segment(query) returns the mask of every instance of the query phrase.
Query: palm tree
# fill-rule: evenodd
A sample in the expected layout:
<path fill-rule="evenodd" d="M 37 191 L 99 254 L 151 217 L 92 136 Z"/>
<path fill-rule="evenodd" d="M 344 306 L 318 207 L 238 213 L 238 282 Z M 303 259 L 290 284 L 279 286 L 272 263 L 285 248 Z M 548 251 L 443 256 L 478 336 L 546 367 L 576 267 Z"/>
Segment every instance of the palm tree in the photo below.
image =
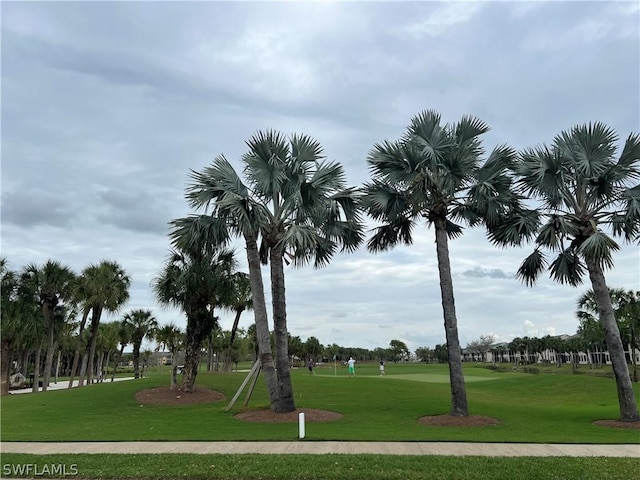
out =
<path fill-rule="evenodd" d="M 260 363 L 263 372 L 272 411 L 278 411 L 280 407 L 278 381 L 272 354 L 272 346 L 267 314 L 258 243 L 260 236 L 260 227 L 268 217 L 268 213 L 263 206 L 243 183 L 229 162 L 222 156 L 218 156 L 210 167 L 205 168 L 202 173 L 192 172 L 193 183 L 188 190 L 188 198 L 192 206 L 196 208 L 208 207 L 213 202 L 214 209 L 210 215 L 193 216 L 190 221 L 177 230 L 174 239 L 174 246 L 185 248 L 185 239 L 199 236 L 222 222 L 231 234 L 244 237 L 245 242 L 254 315 L 254 323 Z"/>
<path fill-rule="evenodd" d="M 140 350 L 142 342 L 144 338 L 153 338 L 157 325 L 157 321 L 150 310 L 136 309 L 124 315 L 123 322 L 130 326 L 131 334 L 131 341 L 133 345 L 133 354 L 134 378 L 140 378 Z"/>
<path fill-rule="evenodd" d="M 177 353 L 182 348 L 184 340 L 184 335 L 180 329 L 173 323 L 170 323 L 159 328 L 156 332 L 155 339 L 162 346 L 162 350 L 164 353 L 165 348 L 172 354 L 172 366 L 170 386 L 171 389 L 175 389 L 177 385 Z"/>
<path fill-rule="evenodd" d="M 185 345 L 185 366 L 182 384 L 180 388 L 186 392 L 191 393 L 195 390 L 195 383 L 201 356 L 202 343 L 211 332 L 215 323 L 214 308 L 227 304 L 231 291 L 231 276 L 236 266 L 234 251 L 219 247 L 219 243 L 207 241 L 203 235 L 188 238 L 181 237 L 185 251 L 173 250 L 159 276 L 155 278 L 152 285 L 155 294 L 160 303 L 177 307 L 183 310 L 187 318 L 187 325 Z M 181 219 L 173 222 L 175 228 L 179 225 L 184 226 L 188 219 Z M 188 227 L 183 231 L 192 232 Z"/>
<path fill-rule="evenodd" d="M 75 276 L 71 270 L 58 262 L 49 260 L 40 268 L 34 264 L 27 265 L 22 274 L 21 282 L 28 285 L 33 290 L 38 301 L 48 330 L 43 381 L 43 391 L 46 391 L 50 380 L 55 350 L 55 310 L 60 303 L 71 299 L 74 286 Z"/>
<path fill-rule="evenodd" d="M 620 248 L 612 237 L 620 237 L 629 242 L 640 239 L 640 186 L 637 182 L 640 175 L 640 134 L 630 134 L 619 157 L 616 158 L 618 136 L 613 130 L 600 122 L 577 126 L 556 136 L 552 145 L 526 149 L 521 154 L 516 168 L 522 193 L 539 202 L 537 210 L 516 211 L 509 221 L 494 230 L 495 242 L 505 244 L 520 244 L 523 237 L 537 233 L 534 252 L 524 260 L 518 271 L 518 277 L 529 286 L 533 285 L 544 270 L 549 269 L 552 278 L 559 283 L 578 286 L 587 272 L 589 276 L 600 321 L 604 327 L 607 345 L 615 374 L 621 421 L 639 421 L 640 417 L 604 272 L 614 265 L 612 253 Z M 556 256 L 549 264 L 544 250 L 552 251 Z"/>
<path fill-rule="evenodd" d="M 119 325 L 118 334 L 118 340 L 120 347 L 116 362 L 115 360 L 113 371 L 112 370 L 111 382 L 113 382 L 116 374 L 117 368 L 121 361 L 124 349 L 131 341 L 132 335 L 133 333 L 131 324 L 124 320 L 122 320 Z"/>
<path fill-rule="evenodd" d="M 233 346 L 241 315 L 246 309 L 251 309 L 253 305 L 251 293 L 251 288 L 249 276 L 245 273 L 241 272 L 236 272 L 233 276 L 233 295 L 229 307 L 235 313 L 234 322 L 230 333 L 228 349 L 224 365 L 224 370 L 229 371 L 231 367 L 231 361 Z"/>
<path fill-rule="evenodd" d="M 0 314 L 0 345 L 1 349 L 0 368 L 0 395 L 7 395 L 9 392 L 9 380 L 11 373 L 11 360 L 21 328 L 20 322 L 22 306 L 18 295 L 19 277 L 17 273 L 9 269 L 8 263 L 6 257 L 0 257 L 0 299 L 1 303 Z"/>
<path fill-rule="evenodd" d="M 91 307 L 91 317 L 89 341 L 84 351 L 79 381 L 79 385 L 83 385 L 85 374 L 88 385 L 92 382 L 93 374 L 93 367 L 98 331 L 98 327 L 103 311 L 116 312 L 128 301 L 129 297 L 130 278 L 119 264 L 113 261 L 103 260 L 99 265 L 90 265 L 85 271 L 87 285 L 85 285 L 87 296 L 84 301 L 85 306 Z"/>
<path fill-rule="evenodd" d="M 244 172 L 249 182 L 249 188 L 244 185 L 224 157 L 218 157 L 210 168 L 199 174 L 193 173 L 194 184 L 190 187 L 190 198 L 193 206 L 202 207 L 217 200 L 216 212 L 228 218 L 234 216 L 249 228 L 241 232 L 261 233 L 260 257 L 263 263 L 269 262 L 270 267 L 278 388 L 277 412 L 289 412 L 295 409 L 289 366 L 284 267 L 286 257 L 298 266 L 310 261 L 317 267 L 326 265 L 339 246 L 344 251 L 353 251 L 362 241 L 362 229 L 355 189 L 347 188 L 344 171 L 339 163 L 322 161 L 322 148 L 317 141 L 305 135 L 294 135 L 287 139 L 278 132 L 269 131 L 256 133 L 247 143 L 249 150 L 243 157 Z M 256 214 L 251 223 L 247 222 L 246 206 L 250 201 Z"/>
<path fill-rule="evenodd" d="M 456 124 L 442 126 L 440 115 L 429 109 L 414 117 L 405 135 L 396 142 L 385 141 L 374 146 L 367 159 L 374 180 L 364 186 L 363 206 L 373 219 L 382 222 L 368 243 L 368 249 L 373 252 L 388 250 L 399 243 L 412 244 L 412 231 L 420 220 L 424 220 L 434 228 L 451 386 L 451 415 L 468 416 L 468 409 L 455 307 L 448 241 L 462 235 L 462 227 L 452 220 L 465 219 L 472 225 L 483 222 L 489 227 L 499 224 L 500 220 L 519 201 L 511 191 L 511 179 L 506 170 L 511 164 L 515 156 L 513 150 L 505 146 L 496 147 L 481 166 L 480 159 L 483 153 L 479 136 L 490 128 L 477 118 L 465 116 Z"/>
<path fill-rule="evenodd" d="M 120 322 L 116 321 L 112 321 L 105 324 L 100 324 L 97 342 L 98 360 L 96 371 L 98 372 L 99 383 L 102 383 L 105 379 L 110 359 L 111 353 L 117 350 L 119 339 Z"/>

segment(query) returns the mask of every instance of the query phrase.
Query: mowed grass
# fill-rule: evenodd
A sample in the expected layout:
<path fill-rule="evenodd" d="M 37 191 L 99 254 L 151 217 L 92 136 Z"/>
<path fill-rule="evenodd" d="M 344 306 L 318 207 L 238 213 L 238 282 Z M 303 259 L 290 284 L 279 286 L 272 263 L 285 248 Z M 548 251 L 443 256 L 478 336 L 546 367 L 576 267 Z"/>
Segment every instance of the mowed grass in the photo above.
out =
<path fill-rule="evenodd" d="M 562 443 L 640 443 L 639 430 L 604 428 L 593 424 L 593 420 L 618 418 L 618 406 L 614 379 L 578 375 L 500 373 L 476 366 L 464 365 L 470 413 L 494 417 L 500 421 L 499 425 L 484 427 L 427 427 L 417 423 L 420 416 L 444 414 L 449 412 L 450 396 L 447 365 L 387 364 L 385 376 L 378 376 L 377 364 L 357 365 L 356 378 L 347 377 L 346 367 L 323 366 L 316 369 L 317 375 L 311 376 L 304 368 L 291 370 L 297 407 L 332 410 L 344 414 L 340 421 L 306 424 L 306 441 L 336 440 L 363 441 L 440 441 Z M 140 405 L 134 398 L 138 390 L 168 385 L 168 372 L 153 374 L 144 379 L 94 385 L 85 388 L 3 397 L 1 415 L 2 441 L 165 441 L 294 440 L 298 434 L 298 423 L 257 424 L 238 421 L 232 416 L 242 410 L 243 395 L 230 413 L 223 410 L 246 376 L 245 372 L 198 374 L 198 385 L 224 392 L 228 400 L 211 404 L 170 406 Z M 263 378 L 260 378 L 248 408 L 267 408 L 268 404 Z M 640 397 L 639 385 L 634 385 Z"/>
<path fill-rule="evenodd" d="M 126 455 L 37 455 L 7 454 L 2 456 L 4 477 L 26 477 L 25 467 L 37 468 L 40 473 L 65 468 L 67 472 L 78 473 L 74 478 L 103 479 L 166 479 L 189 478 L 217 480 L 410 480 L 438 479 L 455 480 L 557 480 L 561 479 L 612 480 L 637 478 L 638 460 L 633 458 L 575 457 L 475 457 L 364 455 L 188 455 L 181 454 L 151 455 L 130 454 Z"/>

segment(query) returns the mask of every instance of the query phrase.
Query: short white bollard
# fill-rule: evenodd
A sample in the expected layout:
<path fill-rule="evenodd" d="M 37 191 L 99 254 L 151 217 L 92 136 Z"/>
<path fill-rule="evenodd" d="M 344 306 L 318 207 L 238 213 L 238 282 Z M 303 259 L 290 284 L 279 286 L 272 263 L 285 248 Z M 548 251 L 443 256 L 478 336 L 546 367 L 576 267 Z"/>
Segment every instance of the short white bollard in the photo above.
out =
<path fill-rule="evenodd" d="M 305 415 L 302 411 L 299 415 L 299 438 L 302 439 L 305 437 Z"/>

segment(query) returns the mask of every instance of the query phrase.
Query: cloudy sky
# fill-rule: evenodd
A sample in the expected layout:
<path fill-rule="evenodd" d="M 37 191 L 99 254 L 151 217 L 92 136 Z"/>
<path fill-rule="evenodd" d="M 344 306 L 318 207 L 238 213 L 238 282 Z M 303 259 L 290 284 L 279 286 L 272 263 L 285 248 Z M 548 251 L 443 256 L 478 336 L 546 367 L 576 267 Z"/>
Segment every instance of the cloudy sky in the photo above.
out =
<path fill-rule="evenodd" d="M 375 142 L 400 136 L 412 117 L 423 109 L 437 109 L 446 121 L 457 121 L 464 113 L 478 116 L 493 128 L 484 138 L 486 150 L 505 142 L 518 149 L 550 142 L 555 134 L 578 123 L 603 120 L 623 137 L 640 129 L 640 8 L 638 2 L 513 2 L 425 2 L 152 2 L 2 2 L 2 253 L 16 270 L 28 263 L 55 259 L 79 272 L 90 263 L 116 259 L 132 277 L 131 299 L 126 308 L 150 308 L 161 322 L 185 323 L 179 311 L 160 308 L 148 287 L 168 253 L 167 221 L 190 213 L 183 196 L 189 169 L 200 170 L 222 153 L 235 164 L 246 149 L 245 141 L 259 129 L 306 133 L 322 143 L 326 157 L 343 163 L 351 185 L 367 181 L 366 155 Z M 414 245 L 372 256 L 363 248 L 354 254 L 337 256 L 328 268 L 286 270 L 288 317 L 290 334 L 345 346 L 386 347 L 393 338 L 405 341 L 411 350 L 444 342 L 433 229 L 418 228 Z M 514 273 L 531 248 L 498 250 L 489 245 L 481 230 L 466 230 L 464 237 L 450 244 L 461 344 L 490 333 L 507 342 L 516 336 L 576 333 L 575 300 L 585 290 L 559 286 L 546 279 L 530 289 L 514 280 Z M 639 246 L 628 245 L 615 255 L 616 269 L 607 273 L 609 286 L 640 289 Z M 222 314 L 223 328 L 231 328 L 231 314 Z M 240 322 L 244 328 L 253 322 L 250 312 Z M 244 249 L 238 247 L 241 264 L 245 270 Z"/>

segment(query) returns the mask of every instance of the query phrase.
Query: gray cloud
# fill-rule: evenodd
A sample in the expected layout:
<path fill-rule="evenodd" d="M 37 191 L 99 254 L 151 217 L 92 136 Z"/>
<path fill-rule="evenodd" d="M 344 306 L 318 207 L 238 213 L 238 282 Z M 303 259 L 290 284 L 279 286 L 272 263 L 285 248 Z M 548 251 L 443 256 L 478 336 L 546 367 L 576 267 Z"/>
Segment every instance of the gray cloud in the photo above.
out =
<path fill-rule="evenodd" d="M 481 278 L 485 277 L 497 279 L 510 279 L 514 278 L 514 274 L 508 274 L 502 270 L 496 269 L 485 269 L 480 267 L 476 267 L 461 274 L 468 277 L 477 278 Z"/>
<path fill-rule="evenodd" d="M 517 148 L 549 142 L 554 135 L 576 123 L 604 120 L 624 137 L 640 125 L 640 54 L 637 4 L 617 2 L 436 3 L 324 2 L 278 3 L 212 2 L 108 3 L 100 2 L 10 2 L 2 5 L 2 246 L 13 267 L 55 258 L 77 270 L 104 258 L 118 260 L 135 281 L 129 307 L 153 309 L 161 321 L 177 320 L 181 313 L 159 308 L 148 289 L 168 251 L 167 221 L 189 213 L 183 194 L 189 169 L 201 169 L 222 152 L 237 167 L 248 137 L 263 127 L 310 134 L 321 142 L 328 158 L 343 162 L 350 181 L 357 185 L 369 178 L 365 159 L 373 143 L 400 136 L 413 115 L 425 108 L 438 109 L 446 121 L 455 121 L 463 114 L 476 114 L 494 129 L 484 139 L 487 150 L 504 141 Z M 414 245 L 371 256 L 363 246 L 353 255 L 338 255 L 329 267 L 316 271 L 309 267 L 287 270 L 288 313 L 292 335 L 315 335 L 322 342 L 376 348 L 398 337 L 414 348 L 444 342 L 434 232 L 421 226 L 415 232 Z M 545 276 L 533 290 L 511 278 L 530 248 L 495 250 L 480 230 L 466 229 L 463 237 L 449 243 L 461 343 L 491 332 L 506 340 L 530 331 L 572 333 L 577 325 L 574 302 L 581 290 L 555 285 Z M 606 274 L 610 285 L 640 289 L 638 250 L 633 244 L 616 253 L 616 268 Z M 243 244 L 238 243 L 239 260 L 246 271 Z M 231 315 L 221 313 L 224 328 L 230 328 Z M 253 318 L 249 312 L 240 321 L 246 328 Z"/>

